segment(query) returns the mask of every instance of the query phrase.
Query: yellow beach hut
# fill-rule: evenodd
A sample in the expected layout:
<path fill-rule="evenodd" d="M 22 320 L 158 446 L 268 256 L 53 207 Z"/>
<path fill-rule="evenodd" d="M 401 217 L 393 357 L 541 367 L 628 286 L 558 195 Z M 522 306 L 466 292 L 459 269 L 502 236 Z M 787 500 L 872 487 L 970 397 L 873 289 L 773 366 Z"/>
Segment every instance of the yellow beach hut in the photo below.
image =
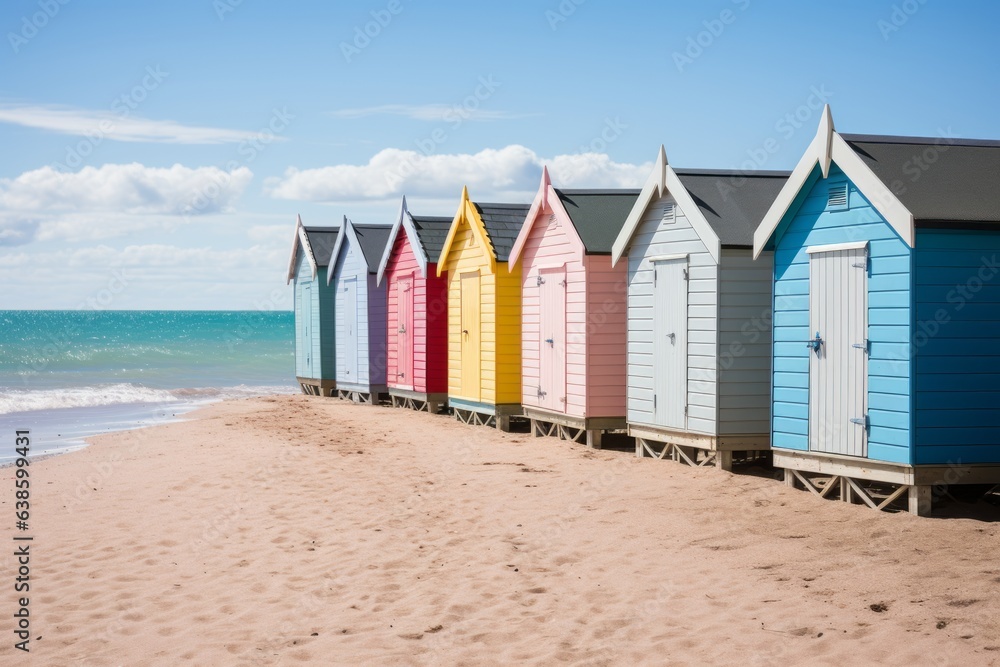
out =
<path fill-rule="evenodd" d="M 470 424 L 494 426 L 501 430 L 509 430 L 511 416 L 521 416 L 521 272 L 518 266 L 512 272 L 508 270 L 508 257 L 529 210 L 529 205 L 471 202 L 466 186 L 437 263 L 437 275 L 448 274 L 447 304 L 448 314 L 448 401 L 457 419 Z"/>

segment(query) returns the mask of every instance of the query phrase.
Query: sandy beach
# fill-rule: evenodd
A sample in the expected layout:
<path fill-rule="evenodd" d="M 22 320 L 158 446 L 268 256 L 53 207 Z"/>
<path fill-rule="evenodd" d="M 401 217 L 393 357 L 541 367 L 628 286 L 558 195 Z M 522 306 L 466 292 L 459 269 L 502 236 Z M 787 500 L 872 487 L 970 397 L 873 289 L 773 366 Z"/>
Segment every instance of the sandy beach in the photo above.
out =
<path fill-rule="evenodd" d="M 31 654 L 14 651 L 11 631 L 0 651 L 2 664 L 73 665 L 388 665 L 565 664 L 569 665 L 842 664 L 1000 665 L 1000 511 L 977 506 L 975 517 L 918 518 L 816 499 L 759 474 L 735 475 L 635 457 L 630 451 L 593 451 L 568 442 L 463 425 L 449 418 L 302 396 L 232 400 L 192 413 L 190 421 L 101 436 L 88 449 L 32 463 Z M 3 507 L 13 523 L 13 469 L 5 468 Z M 8 587 L 2 612 L 10 629 L 16 594 Z M 13 580 L 13 549 L 5 549 L 3 570 Z"/>

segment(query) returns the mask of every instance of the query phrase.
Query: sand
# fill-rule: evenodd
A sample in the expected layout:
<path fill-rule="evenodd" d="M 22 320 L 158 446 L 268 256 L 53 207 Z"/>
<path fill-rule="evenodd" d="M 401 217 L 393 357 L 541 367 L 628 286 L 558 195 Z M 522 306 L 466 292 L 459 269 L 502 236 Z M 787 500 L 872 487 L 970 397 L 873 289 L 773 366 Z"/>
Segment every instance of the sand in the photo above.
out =
<path fill-rule="evenodd" d="M 88 449 L 33 463 L 31 659 L 13 649 L 13 635 L 5 631 L 0 663 L 45 665 L 552 664 L 576 665 L 835 664 L 1000 665 L 1000 518 L 920 518 L 817 499 L 762 476 L 736 475 L 636 457 L 627 451 L 592 451 L 569 442 L 467 426 L 445 417 L 297 396 L 229 401 L 200 410 L 191 421 L 98 437 Z M 3 512 L 13 515 L 12 469 L 7 468 Z M 6 585 L 1 604 L 14 611 L 14 595 Z M 13 559 L 7 555 L 3 572 L 13 572 Z"/>

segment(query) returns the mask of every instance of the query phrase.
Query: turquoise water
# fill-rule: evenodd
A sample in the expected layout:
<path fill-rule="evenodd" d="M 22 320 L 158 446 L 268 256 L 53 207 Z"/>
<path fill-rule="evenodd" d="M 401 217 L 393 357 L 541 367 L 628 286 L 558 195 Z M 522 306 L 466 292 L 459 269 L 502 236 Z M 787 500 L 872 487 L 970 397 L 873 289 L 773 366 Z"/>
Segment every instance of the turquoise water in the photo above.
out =
<path fill-rule="evenodd" d="M 0 428 L 21 428 L 13 424 L 36 424 L 35 440 L 53 448 L 79 446 L 81 437 L 108 430 L 134 427 L 173 417 L 200 404 L 229 397 L 294 392 L 294 320 L 291 312 L 223 311 L 0 311 Z M 0 444 L 6 434 L 0 430 Z"/>

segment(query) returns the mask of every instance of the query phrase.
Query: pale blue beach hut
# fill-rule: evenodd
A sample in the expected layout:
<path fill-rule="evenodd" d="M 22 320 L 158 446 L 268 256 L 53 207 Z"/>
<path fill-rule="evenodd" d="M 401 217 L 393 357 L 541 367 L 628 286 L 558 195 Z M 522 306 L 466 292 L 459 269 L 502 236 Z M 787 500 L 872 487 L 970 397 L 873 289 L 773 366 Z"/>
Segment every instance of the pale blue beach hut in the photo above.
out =
<path fill-rule="evenodd" d="M 305 227 L 298 215 L 286 283 L 294 284 L 295 350 L 295 366 L 296 380 L 305 394 L 332 396 L 335 389 L 335 359 L 334 302 L 332 289 L 328 286 L 327 263 L 338 238 L 338 227 Z"/>
<path fill-rule="evenodd" d="M 333 290 L 336 331 L 336 392 L 339 397 L 357 402 L 378 403 L 381 395 L 387 393 L 386 369 L 387 363 L 387 284 L 378 285 L 377 276 L 381 259 L 391 232 L 391 226 L 362 225 L 355 224 L 345 216 L 329 260 L 328 281 Z"/>
<path fill-rule="evenodd" d="M 815 137 L 754 235 L 755 255 L 774 250 L 774 333 L 772 387 L 772 443 L 775 465 L 785 470 L 785 481 L 825 496 L 863 502 L 880 510 L 907 499 L 910 512 L 929 512 L 935 486 L 949 484 L 995 484 L 1000 481 L 1000 209 L 1000 142 L 839 134 L 826 107 Z"/>

